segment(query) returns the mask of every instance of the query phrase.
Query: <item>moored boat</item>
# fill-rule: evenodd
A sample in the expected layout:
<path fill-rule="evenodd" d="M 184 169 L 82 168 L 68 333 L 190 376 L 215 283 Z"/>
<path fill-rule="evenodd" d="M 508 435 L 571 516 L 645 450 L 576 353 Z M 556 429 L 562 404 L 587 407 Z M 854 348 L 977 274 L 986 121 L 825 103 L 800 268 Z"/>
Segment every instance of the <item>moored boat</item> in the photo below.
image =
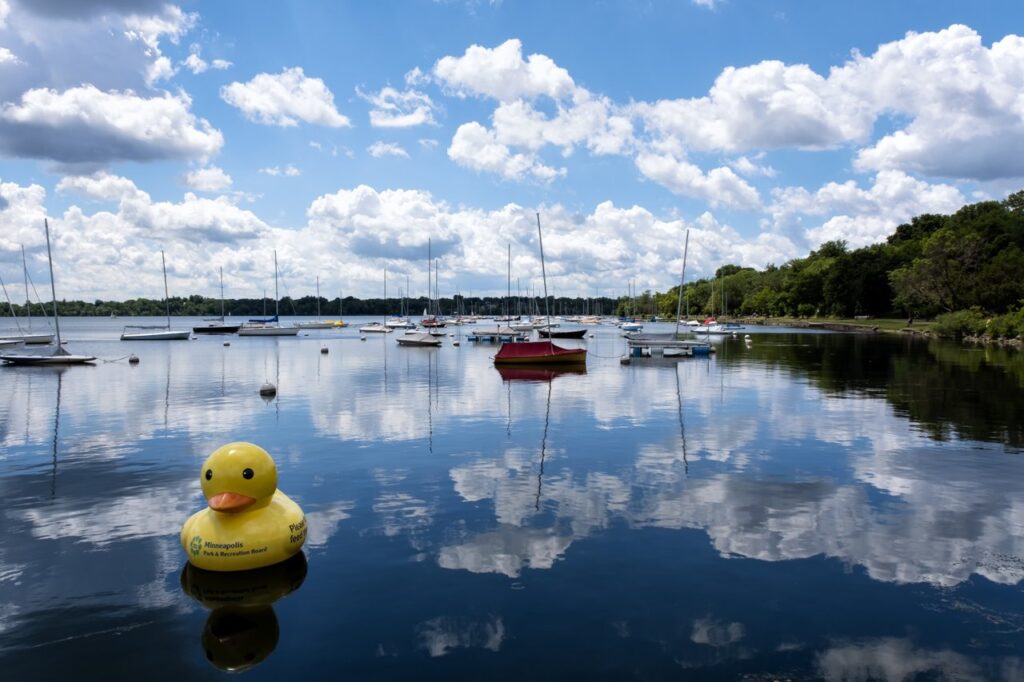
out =
<path fill-rule="evenodd" d="M 408 332 L 396 338 L 399 345 L 406 346 L 433 347 L 437 347 L 441 346 L 441 339 L 430 334 L 414 332 Z"/>
<path fill-rule="evenodd" d="M 251 320 L 247 323 L 242 325 L 238 331 L 239 336 L 296 336 L 300 331 L 298 327 L 282 327 L 279 323 L 279 304 L 277 255 L 275 248 L 274 255 L 275 312 L 274 317 L 269 319 Z"/>
<path fill-rule="evenodd" d="M 163 326 L 153 326 L 131 325 L 124 328 L 120 337 L 121 341 L 160 340 L 186 340 L 190 338 L 191 331 L 187 330 L 173 330 Z"/>
<path fill-rule="evenodd" d="M 558 330 L 538 329 L 539 337 L 546 338 L 581 339 L 585 338 L 587 330 L 583 329 L 577 330 Z"/>
<path fill-rule="evenodd" d="M 586 348 L 564 348 L 553 343 L 550 339 L 546 341 L 503 343 L 494 358 L 495 365 L 586 365 L 587 352 Z M 548 307 L 548 295 L 546 281 L 546 274 L 540 218 L 537 212 L 538 242 L 542 267 L 542 276 L 544 284 L 544 293 L 545 307 Z M 550 318 L 550 310 L 546 309 L 547 328 L 551 329 Z"/>
<path fill-rule="evenodd" d="M 49 265 L 54 318 L 57 344 L 53 352 L 49 354 L 8 354 L 0 355 L 0 361 L 8 365 L 68 365 L 92 363 L 97 359 L 93 356 L 71 354 L 63 348 L 60 332 L 59 317 L 53 272 L 52 257 L 48 225 L 48 220 L 44 219 L 44 225 L 46 237 L 47 251 Z"/>
<path fill-rule="evenodd" d="M 586 365 L 587 350 L 583 348 L 564 348 L 556 345 L 549 341 L 503 343 L 494 359 L 495 365 L 542 365 L 579 364 Z"/>

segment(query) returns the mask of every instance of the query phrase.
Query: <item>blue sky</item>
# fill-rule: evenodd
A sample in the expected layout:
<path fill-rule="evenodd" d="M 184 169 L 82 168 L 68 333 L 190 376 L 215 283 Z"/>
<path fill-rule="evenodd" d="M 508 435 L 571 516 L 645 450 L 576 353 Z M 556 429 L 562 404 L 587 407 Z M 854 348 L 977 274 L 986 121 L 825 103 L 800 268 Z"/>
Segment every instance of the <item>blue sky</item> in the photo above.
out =
<path fill-rule="evenodd" d="M 309 292 L 318 274 L 326 291 L 370 295 L 380 291 L 383 268 L 423 290 L 427 238 L 441 258 L 442 290 L 503 290 L 505 246 L 513 242 L 514 276 L 538 283 L 539 272 L 532 213 L 542 212 L 553 290 L 568 294 L 619 293 L 629 279 L 663 290 L 679 275 L 682 233 L 691 228 L 690 278 L 729 262 L 759 266 L 800 256 L 827 239 L 846 239 L 853 247 L 879 241 L 913 214 L 952 211 L 964 202 L 999 197 L 1024 185 L 1024 103 L 1024 42 L 1015 36 L 1024 14 L 1021 3 L 837 3 L 712 1 L 564 3 L 535 2 L 271 3 L 134 0 L 0 0 L 0 275 L 16 280 L 22 243 L 30 251 L 33 272 L 45 268 L 40 221 L 48 215 L 58 237 L 58 274 L 69 297 L 114 298 L 159 294 L 159 249 L 167 250 L 173 291 L 210 291 L 221 265 L 235 295 L 253 295 L 267 284 L 274 247 L 291 294 Z"/>

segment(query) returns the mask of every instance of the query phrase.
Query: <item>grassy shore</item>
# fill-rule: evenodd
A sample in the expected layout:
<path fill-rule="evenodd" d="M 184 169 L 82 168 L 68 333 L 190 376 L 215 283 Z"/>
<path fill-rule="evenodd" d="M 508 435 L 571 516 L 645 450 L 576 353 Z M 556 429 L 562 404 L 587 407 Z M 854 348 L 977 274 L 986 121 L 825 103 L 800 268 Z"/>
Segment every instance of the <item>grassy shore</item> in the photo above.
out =
<path fill-rule="evenodd" d="M 865 319 L 816 318 L 776 318 L 746 318 L 741 321 L 750 324 L 764 324 L 780 326 L 790 326 L 798 328 L 827 328 L 835 331 L 866 332 L 911 333 L 925 334 L 929 331 L 932 321 L 928 320 L 916 320 L 909 327 L 906 319 L 877 318 Z"/>

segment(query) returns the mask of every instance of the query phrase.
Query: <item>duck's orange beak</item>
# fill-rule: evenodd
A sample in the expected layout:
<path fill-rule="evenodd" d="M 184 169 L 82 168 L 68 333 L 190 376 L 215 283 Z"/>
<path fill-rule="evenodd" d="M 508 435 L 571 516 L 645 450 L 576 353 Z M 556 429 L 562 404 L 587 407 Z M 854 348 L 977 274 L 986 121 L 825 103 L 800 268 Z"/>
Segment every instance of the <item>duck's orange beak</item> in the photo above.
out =
<path fill-rule="evenodd" d="M 229 492 L 222 492 L 208 499 L 208 505 L 212 510 L 229 513 L 241 511 L 256 501 L 256 499 L 239 493 Z"/>

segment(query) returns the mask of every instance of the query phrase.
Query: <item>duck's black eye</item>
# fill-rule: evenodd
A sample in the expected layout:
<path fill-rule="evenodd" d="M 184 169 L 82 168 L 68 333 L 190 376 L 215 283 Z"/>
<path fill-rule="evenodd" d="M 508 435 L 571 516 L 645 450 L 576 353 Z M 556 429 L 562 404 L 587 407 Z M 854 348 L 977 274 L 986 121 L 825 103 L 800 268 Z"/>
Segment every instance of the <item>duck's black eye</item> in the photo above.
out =
<path fill-rule="evenodd" d="M 213 474 L 212 469 L 209 469 L 205 472 L 205 476 L 206 480 L 211 480 L 213 476 Z"/>
<path fill-rule="evenodd" d="M 252 479 L 254 475 L 254 473 L 252 469 L 251 468 L 247 468 L 242 471 L 243 478 L 248 479 Z"/>

